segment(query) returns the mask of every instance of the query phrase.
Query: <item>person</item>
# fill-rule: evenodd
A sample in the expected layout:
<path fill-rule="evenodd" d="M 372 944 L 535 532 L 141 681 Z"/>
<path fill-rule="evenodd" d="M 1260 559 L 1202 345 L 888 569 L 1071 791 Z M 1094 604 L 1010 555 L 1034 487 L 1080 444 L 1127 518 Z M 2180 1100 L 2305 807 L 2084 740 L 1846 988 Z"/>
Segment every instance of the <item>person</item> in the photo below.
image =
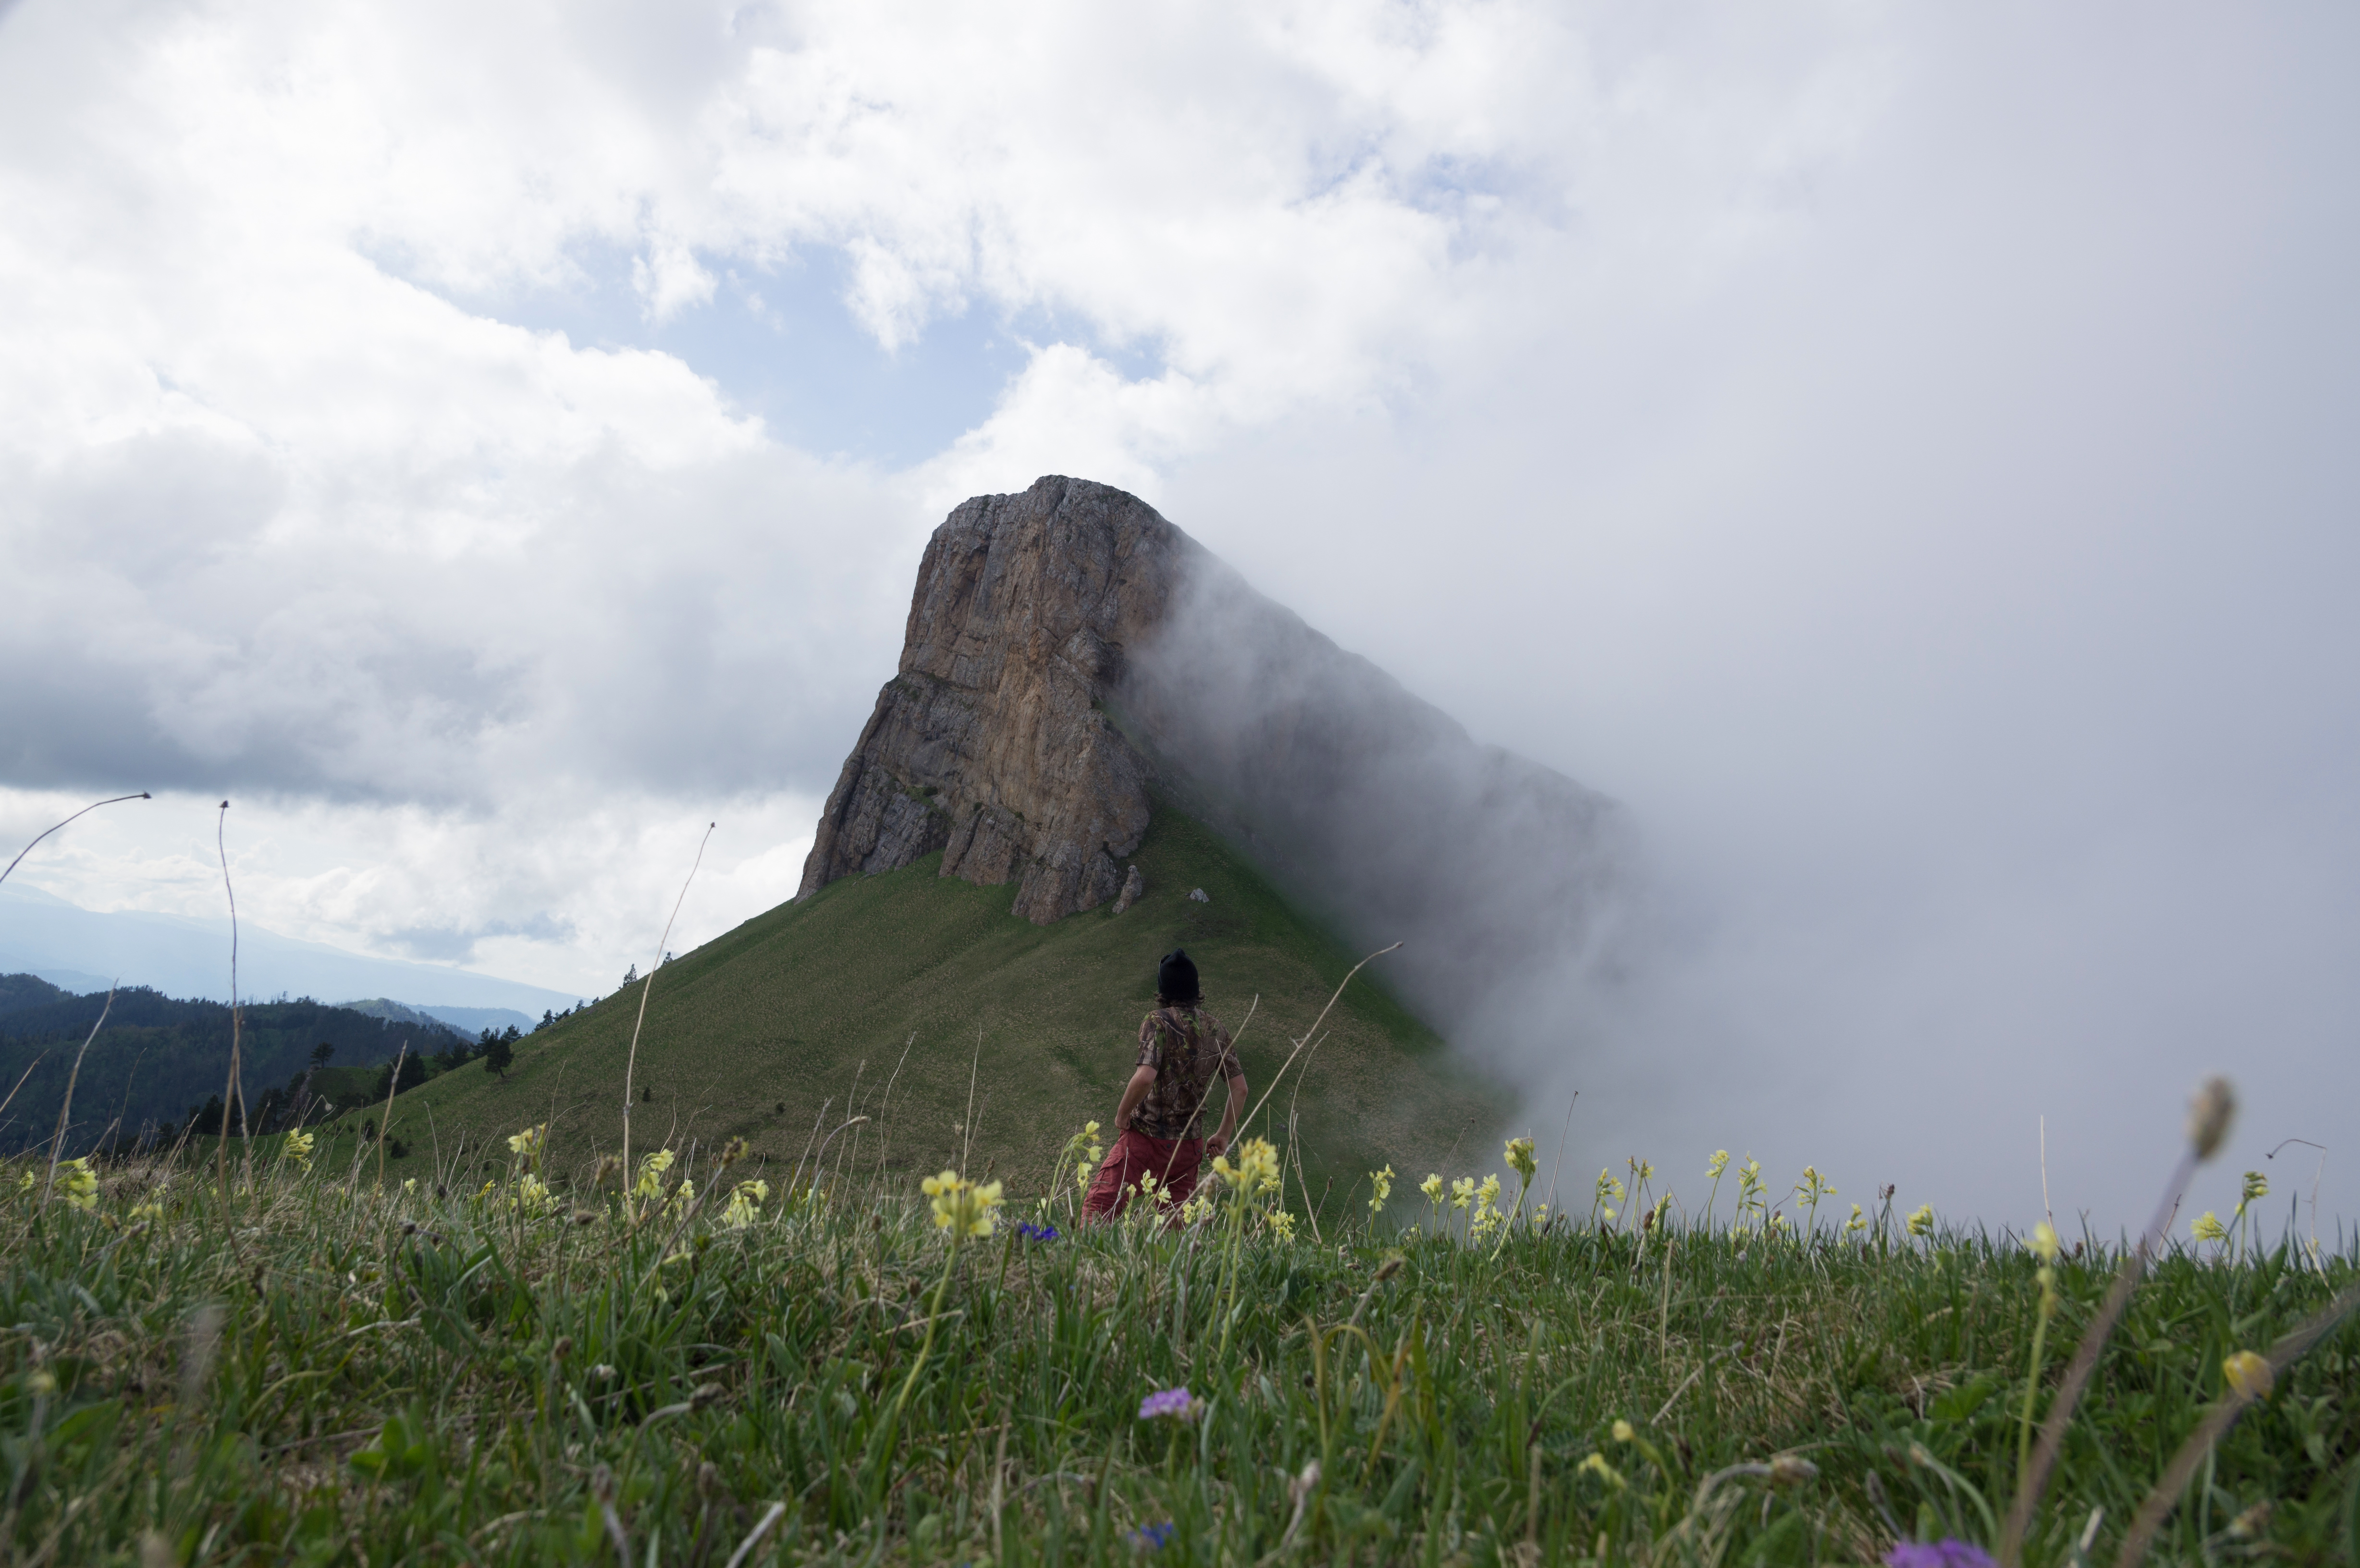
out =
<path fill-rule="evenodd" d="M 1157 1006 L 1142 1022 L 1136 1067 L 1122 1094 L 1113 1122 L 1118 1137 L 1098 1171 L 1085 1203 L 1086 1222 L 1120 1215 L 1139 1192 L 1142 1177 L 1153 1177 L 1157 1197 L 1175 1212 L 1195 1190 L 1201 1160 L 1221 1155 L 1232 1140 L 1247 1095 L 1246 1079 L 1229 1035 L 1203 1006 L 1198 971 L 1184 949 L 1163 957 L 1157 977 Z M 1227 1096 L 1217 1130 L 1207 1138 L 1203 1130 L 1206 1108 L 1225 1078 Z"/>

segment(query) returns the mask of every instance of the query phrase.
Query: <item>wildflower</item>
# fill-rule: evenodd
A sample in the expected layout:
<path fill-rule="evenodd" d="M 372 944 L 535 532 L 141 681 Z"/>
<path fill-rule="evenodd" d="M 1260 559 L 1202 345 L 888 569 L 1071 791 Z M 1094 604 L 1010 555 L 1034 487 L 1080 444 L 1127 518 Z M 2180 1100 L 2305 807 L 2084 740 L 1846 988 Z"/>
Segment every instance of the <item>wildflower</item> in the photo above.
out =
<path fill-rule="evenodd" d="M 1380 1171 L 1369 1173 L 1373 1192 L 1368 1205 L 1371 1214 L 1381 1213 L 1391 1194 L 1393 1171 L 1389 1164 Z"/>
<path fill-rule="evenodd" d="M 767 1181 L 758 1179 L 738 1182 L 732 1192 L 722 1216 L 723 1224 L 731 1228 L 745 1228 L 759 1218 L 759 1205 L 770 1197 L 770 1190 Z"/>
<path fill-rule="evenodd" d="M 695 1201 L 696 1193 L 692 1181 L 685 1177 L 675 1186 L 666 1205 L 666 1214 L 675 1216 L 684 1214 Z"/>
<path fill-rule="evenodd" d="M 1843 1227 L 1846 1233 L 1854 1233 L 1867 1228 L 1868 1223 L 1864 1217 L 1862 1206 L 1855 1202 L 1851 1207 L 1851 1215 Z"/>
<path fill-rule="evenodd" d="M 2227 1230 L 2213 1212 L 2207 1210 L 2191 1222 L 2191 1235 L 2195 1240 L 2218 1242 L 2226 1240 Z"/>
<path fill-rule="evenodd" d="M 1468 1209 L 1476 1191 L 1476 1182 L 1471 1177 L 1457 1179 L 1451 1183 L 1452 1202 L 1453 1208 L 1461 1211 Z"/>
<path fill-rule="evenodd" d="M 2060 1251 L 2059 1237 L 2052 1225 L 2044 1219 L 2037 1225 L 2027 1244 L 2028 1247 L 2047 1263 L 2053 1263 Z"/>
<path fill-rule="evenodd" d="M 2269 1185 L 2265 1173 L 2255 1171 L 2249 1171 L 2245 1173 L 2241 1192 L 2241 1208 L 2245 1204 L 2268 1195 Z"/>
<path fill-rule="evenodd" d="M 1633 1425 L 1626 1419 L 1617 1419 L 1612 1425 L 1612 1434 L 1615 1441 L 1623 1443 L 1628 1443 L 1633 1441 L 1635 1434 Z"/>
<path fill-rule="evenodd" d="M 164 1209 L 160 1202 L 151 1201 L 135 1206 L 130 1210 L 128 1217 L 134 1221 L 158 1222 L 163 1218 Z"/>
<path fill-rule="evenodd" d="M 1059 1238 L 1059 1232 L 1052 1225 L 1037 1225 L 1020 1222 L 1017 1227 L 1018 1233 L 1024 1239 L 1039 1242 L 1054 1241 Z"/>
<path fill-rule="evenodd" d="M 949 1232 L 954 1241 L 965 1236 L 982 1237 L 991 1235 L 996 1225 L 992 1213 L 1002 1202 L 1002 1182 L 996 1181 L 983 1184 L 976 1183 L 946 1169 L 938 1176 L 923 1179 L 922 1190 L 930 1200 L 935 1228 Z"/>
<path fill-rule="evenodd" d="M 1196 1412 L 1196 1402 L 1189 1389 L 1184 1386 L 1152 1393 L 1142 1399 L 1139 1411 L 1139 1419 L 1144 1421 L 1165 1417 L 1182 1421 L 1193 1420 Z"/>
<path fill-rule="evenodd" d="M 57 1384 L 53 1375 L 45 1370 L 35 1370 L 27 1379 L 29 1389 L 37 1397 L 46 1397 L 55 1392 Z"/>
<path fill-rule="evenodd" d="M 1138 1528 L 1130 1532 L 1128 1539 L 1134 1550 L 1142 1552 L 1158 1552 L 1170 1542 L 1177 1527 L 1171 1521 L 1161 1521 Z"/>
<path fill-rule="evenodd" d="M 1480 1206 L 1487 1207 L 1494 1206 L 1502 1186 L 1495 1173 L 1486 1177 L 1478 1189 L 1478 1197 Z"/>
<path fill-rule="evenodd" d="M 1597 1196 L 1601 1203 L 1610 1201 L 1620 1203 L 1625 1195 L 1625 1190 L 1621 1182 L 1612 1177 L 1610 1169 L 1602 1167 L 1596 1184 Z"/>
<path fill-rule="evenodd" d="M 518 1182 L 513 1200 L 514 1205 L 521 1214 L 539 1214 L 546 1212 L 552 1206 L 552 1195 L 549 1190 L 535 1175 L 526 1174 Z"/>
<path fill-rule="evenodd" d="M 1709 1163 L 1707 1173 L 1708 1177 L 1716 1181 L 1721 1177 L 1727 1167 L 1731 1155 L 1726 1149 L 1719 1149 Z"/>
<path fill-rule="evenodd" d="M 1536 1171 L 1536 1160 L 1535 1155 L 1533 1139 L 1528 1137 L 1510 1139 L 1505 1146 L 1505 1160 L 1525 1183 L 1529 1183 Z"/>
<path fill-rule="evenodd" d="M 414 1194 L 417 1188 L 417 1178 L 405 1179 L 403 1185 L 403 1192 L 407 1194 Z"/>
<path fill-rule="evenodd" d="M 1934 1225 L 1934 1213 L 1930 1203 L 1921 1205 L 1908 1215 L 1905 1225 L 1907 1234 L 1914 1237 L 1922 1237 L 1930 1234 Z"/>
<path fill-rule="evenodd" d="M 1994 1560 L 1980 1547 L 1950 1537 L 1936 1542 L 1900 1541 L 1891 1549 L 1885 1560 L 1889 1568 L 1997 1568 Z"/>
<path fill-rule="evenodd" d="M 1419 1191 L 1429 1199 L 1430 1203 L 1439 1203 L 1444 1192 L 1444 1180 L 1437 1173 L 1432 1173 L 1420 1183 Z"/>
<path fill-rule="evenodd" d="M 546 1123 L 540 1126 L 529 1127 L 507 1139 L 508 1146 L 513 1154 L 529 1157 L 538 1151 L 544 1135 Z"/>
<path fill-rule="evenodd" d="M 1209 1195 L 1199 1192 L 1181 1205 L 1180 1216 L 1184 1225 L 1195 1225 L 1212 1216 L 1215 1211 L 1215 1203 Z"/>
<path fill-rule="evenodd" d="M 2274 1370 L 2267 1358 L 2251 1351 L 2240 1351 L 2226 1358 L 2223 1364 L 2224 1377 L 2230 1388 L 2240 1398 L 2250 1400 L 2267 1399 L 2274 1387 Z"/>
<path fill-rule="evenodd" d="M 300 1170 L 308 1171 L 311 1167 L 315 1142 L 315 1135 L 297 1129 L 287 1134 L 282 1146 L 282 1158 L 293 1161 Z"/>
<path fill-rule="evenodd" d="M 675 1156 L 669 1148 L 658 1149 L 643 1157 L 633 1190 L 634 1195 L 640 1198 L 654 1198 L 662 1194 L 662 1175 L 674 1164 Z"/>
<path fill-rule="evenodd" d="M 57 1168 L 56 1192 L 71 1207 L 87 1212 L 95 1209 L 98 1196 L 98 1181 L 86 1158 L 77 1158 L 61 1162 Z"/>
<path fill-rule="evenodd" d="M 1268 1214 L 1266 1222 L 1269 1229 L 1282 1240 L 1292 1240 L 1294 1234 L 1294 1219 L 1291 1214 L 1283 1209 L 1274 1209 Z"/>
<path fill-rule="evenodd" d="M 747 1158 L 750 1150 L 748 1140 L 740 1136 L 732 1138 L 726 1142 L 720 1154 L 718 1163 L 724 1167 L 739 1162 Z"/>
<path fill-rule="evenodd" d="M 1627 1483 L 1615 1468 L 1604 1459 L 1601 1454 L 1593 1451 L 1578 1467 L 1578 1472 L 1594 1472 L 1617 1489 L 1627 1489 Z"/>

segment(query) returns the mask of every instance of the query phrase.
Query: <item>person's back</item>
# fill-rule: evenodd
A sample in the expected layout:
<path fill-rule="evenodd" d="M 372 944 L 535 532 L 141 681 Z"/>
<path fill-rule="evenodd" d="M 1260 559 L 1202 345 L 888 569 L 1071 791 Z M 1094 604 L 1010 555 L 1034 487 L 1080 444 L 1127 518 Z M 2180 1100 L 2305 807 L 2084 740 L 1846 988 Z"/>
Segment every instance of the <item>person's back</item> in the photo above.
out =
<path fill-rule="evenodd" d="M 1086 1217 L 1096 1218 L 1123 1212 L 1145 1178 L 1152 1178 L 1158 1201 L 1178 1205 L 1194 1191 L 1201 1160 L 1222 1154 L 1232 1138 L 1247 1089 L 1229 1033 L 1203 1005 L 1197 972 L 1184 950 L 1175 950 L 1159 964 L 1157 1007 L 1141 1022 L 1137 1062 L 1115 1116 L 1118 1139 L 1101 1165 L 1086 1203 Z M 1208 1139 L 1203 1130 L 1205 1110 L 1225 1078 L 1227 1090 L 1218 1131 Z"/>

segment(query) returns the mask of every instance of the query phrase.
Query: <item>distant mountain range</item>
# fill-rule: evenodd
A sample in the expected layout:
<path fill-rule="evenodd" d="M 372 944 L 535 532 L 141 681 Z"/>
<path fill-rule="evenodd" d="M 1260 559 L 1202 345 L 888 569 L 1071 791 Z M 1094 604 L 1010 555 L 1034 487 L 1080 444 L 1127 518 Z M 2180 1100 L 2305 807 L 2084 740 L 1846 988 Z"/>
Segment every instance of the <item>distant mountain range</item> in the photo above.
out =
<path fill-rule="evenodd" d="M 0 887 L 0 973 L 27 972 L 72 992 L 105 991 L 113 984 L 149 987 L 168 996 L 228 1001 L 230 932 L 227 919 L 202 919 L 146 911 L 93 912 L 12 878 Z M 238 932 L 240 1001 L 261 1001 L 279 996 L 400 998 L 400 1005 L 473 1034 L 486 1027 L 528 1026 L 550 1009 L 563 1010 L 578 1000 L 571 995 L 448 966 L 376 958 L 292 938 L 242 921 Z"/>

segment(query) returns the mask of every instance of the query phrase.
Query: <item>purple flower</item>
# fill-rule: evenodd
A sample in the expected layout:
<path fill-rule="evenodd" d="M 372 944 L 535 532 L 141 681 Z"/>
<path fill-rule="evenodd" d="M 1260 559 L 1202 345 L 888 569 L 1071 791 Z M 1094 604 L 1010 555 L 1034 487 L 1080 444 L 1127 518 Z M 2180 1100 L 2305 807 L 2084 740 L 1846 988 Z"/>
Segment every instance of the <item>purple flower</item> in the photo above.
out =
<path fill-rule="evenodd" d="M 1931 1543 L 1909 1541 L 1899 1542 L 1888 1552 L 1885 1560 L 1889 1568 L 1997 1568 L 1994 1560 L 1979 1546 L 1951 1537 Z"/>
<path fill-rule="evenodd" d="M 1143 1552 L 1158 1551 L 1169 1543 L 1176 1526 L 1169 1520 L 1148 1525 L 1130 1532 L 1129 1541 L 1134 1549 Z"/>
<path fill-rule="evenodd" d="M 1020 1223 L 1017 1228 L 1020 1235 L 1026 1239 L 1033 1241 L 1053 1241 L 1058 1238 L 1060 1233 L 1053 1226 L 1047 1225 L 1036 1226 L 1028 1223 Z"/>
<path fill-rule="evenodd" d="M 1189 1419 L 1194 1402 L 1188 1388 L 1183 1387 L 1150 1394 L 1142 1401 L 1138 1418 L 1143 1421 L 1164 1416 L 1183 1420 Z"/>

